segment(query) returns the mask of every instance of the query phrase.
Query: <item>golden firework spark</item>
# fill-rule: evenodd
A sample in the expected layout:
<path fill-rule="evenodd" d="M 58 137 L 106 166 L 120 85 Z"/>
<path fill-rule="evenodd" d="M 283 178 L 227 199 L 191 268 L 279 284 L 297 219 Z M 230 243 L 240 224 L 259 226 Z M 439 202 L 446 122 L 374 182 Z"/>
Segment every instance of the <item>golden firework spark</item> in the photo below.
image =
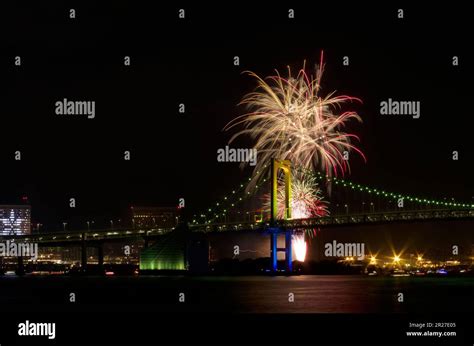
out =
<path fill-rule="evenodd" d="M 241 104 L 246 105 L 251 112 L 238 117 L 227 124 L 224 130 L 229 130 L 237 126 L 243 126 L 242 130 L 233 135 L 229 143 L 241 136 L 248 135 L 255 141 L 254 148 L 258 153 L 258 162 L 254 169 L 260 173 L 256 175 L 255 183 L 266 171 L 263 166 L 267 164 L 273 158 L 291 161 L 293 165 L 303 168 L 312 169 L 321 169 L 329 176 L 344 173 L 350 169 L 346 154 L 353 150 L 360 154 L 365 159 L 364 155 L 356 146 L 352 144 L 352 140 L 359 140 L 356 135 L 344 132 L 343 128 L 349 120 L 354 119 L 361 121 L 360 115 L 353 111 L 340 112 L 341 106 L 345 103 L 354 101 L 361 102 L 360 99 L 345 95 L 335 96 L 335 91 L 321 97 L 321 80 L 323 73 L 323 52 L 321 58 L 320 64 L 316 66 L 315 76 L 309 76 L 305 71 L 305 64 L 295 77 L 292 76 L 291 70 L 288 66 L 288 78 L 283 78 L 277 70 L 275 75 L 264 79 L 252 72 L 246 72 L 256 79 L 258 85 L 255 91 L 248 94 L 243 98 Z"/>

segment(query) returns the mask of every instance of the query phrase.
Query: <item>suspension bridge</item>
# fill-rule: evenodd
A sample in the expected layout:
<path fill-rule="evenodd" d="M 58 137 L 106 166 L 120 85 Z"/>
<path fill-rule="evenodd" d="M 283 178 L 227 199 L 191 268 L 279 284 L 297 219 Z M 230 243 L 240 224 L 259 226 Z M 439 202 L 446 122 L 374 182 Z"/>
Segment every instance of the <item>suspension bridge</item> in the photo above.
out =
<path fill-rule="evenodd" d="M 84 268 L 87 264 L 86 248 L 91 247 L 98 248 L 98 264 L 103 265 L 103 245 L 108 242 L 143 241 L 144 246 L 142 251 L 147 260 L 142 262 L 159 262 L 162 254 L 167 253 L 166 248 L 174 247 L 179 252 L 183 252 L 183 256 L 178 256 L 179 266 L 171 265 L 171 269 L 186 269 L 186 246 L 181 244 L 189 238 L 188 234 L 202 234 L 226 232 L 260 232 L 269 235 L 269 247 L 272 266 L 271 270 L 276 272 L 278 252 L 285 253 L 286 270 L 292 272 L 292 234 L 309 229 L 320 229 L 329 227 L 392 223 L 417 222 L 440 220 L 474 220 L 474 204 L 460 203 L 451 199 L 435 199 L 392 192 L 366 186 L 339 178 L 326 176 L 317 172 L 305 171 L 305 175 L 310 173 L 321 186 L 330 186 L 331 192 L 328 215 L 306 218 L 292 218 L 291 185 L 292 174 L 291 163 L 287 161 L 273 160 L 270 167 L 270 179 L 263 179 L 260 184 L 255 184 L 250 190 L 248 184 L 242 184 L 203 213 L 194 215 L 190 222 L 174 227 L 163 228 L 155 227 L 142 228 L 128 227 L 112 229 L 51 232 L 46 231 L 27 235 L 15 235 L 1 236 L 0 241 L 27 242 L 37 243 L 44 247 L 81 246 L 81 264 Z M 251 211 L 245 211 L 245 201 L 253 203 L 263 193 L 268 193 L 270 200 L 270 211 L 261 207 Z M 284 216 L 278 219 L 278 187 L 282 171 L 284 187 Z M 278 238 L 281 234 L 285 237 L 285 248 L 277 248 Z M 166 268 L 161 265 L 143 265 L 144 269 Z M 247 182 L 252 182 L 252 176 Z M 150 242 L 156 242 L 149 247 Z"/>

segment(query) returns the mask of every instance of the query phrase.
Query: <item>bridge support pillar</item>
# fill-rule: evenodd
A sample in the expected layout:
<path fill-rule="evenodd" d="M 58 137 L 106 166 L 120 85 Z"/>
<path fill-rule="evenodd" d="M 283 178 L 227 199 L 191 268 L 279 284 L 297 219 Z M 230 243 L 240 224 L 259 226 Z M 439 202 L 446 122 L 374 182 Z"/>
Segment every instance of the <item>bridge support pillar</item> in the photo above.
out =
<path fill-rule="evenodd" d="M 87 248 L 86 244 L 85 233 L 82 233 L 81 250 L 81 268 L 84 273 L 86 271 L 87 263 Z"/>
<path fill-rule="evenodd" d="M 277 270 L 278 251 L 277 247 L 278 233 L 273 231 L 270 233 L 271 253 L 271 268 L 272 272 L 276 272 Z"/>
<path fill-rule="evenodd" d="M 278 269 L 278 252 L 285 252 L 285 268 L 287 272 L 291 273 L 293 269 L 292 256 L 292 240 L 293 230 L 282 230 L 278 228 L 270 229 L 270 239 L 271 251 L 270 255 L 271 259 L 271 271 L 275 273 Z M 285 234 L 285 248 L 278 248 L 278 236 L 283 233 Z"/>
<path fill-rule="evenodd" d="M 286 231 L 285 236 L 285 253 L 286 269 L 288 272 L 292 272 L 293 268 L 292 257 L 292 232 L 290 231 Z"/>

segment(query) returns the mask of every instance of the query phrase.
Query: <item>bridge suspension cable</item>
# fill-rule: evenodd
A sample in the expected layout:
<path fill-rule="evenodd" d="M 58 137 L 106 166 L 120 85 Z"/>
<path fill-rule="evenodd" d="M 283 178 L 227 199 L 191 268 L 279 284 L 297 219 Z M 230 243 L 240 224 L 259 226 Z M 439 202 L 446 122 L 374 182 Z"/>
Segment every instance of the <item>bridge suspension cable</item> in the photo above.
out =
<path fill-rule="evenodd" d="M 264 178 L 261 182 L 256 184 L 251 190 L 247 191 L 246 187 L 256 176 L 260 175 L 260 171 L 256 171 L 252 176 L 247 179 L 245 183 L 241 183 L 238 187 L 215 203 L 213 207 L 209 207 L 202 213 L 193 215 L 192 224 L 208 224 L 221 217 L 225 218 L 229 211 L 236 208 L 239 205 L 245 200 L 252 196 L 258 191 L 262 184 L 266 183 L 268 179 Z M 270 165 L 264 165 L 262 169 L 266 169 Z"/>
<path fill-rule="evenodd" d="M 471 209 L 474 208 L 474 204 L 460 202 L 452 200 L 451 201 L 427 198 L 420 197 L 406 194 L 390 192 L 356 183 L 351 182 L 351 181 L 335 177 L 324 175 L 319 172 L 313 172 L 313 171 L 298 167 L 299 168 L 295 168 L 303 173 L 309 174 L 316 178 L 319 181 L 325 181 L 330 182 L 337 186 L 350 189 L 357 192 L 366 193 L 370 195 L 393 200 L 403 199 L 405 201 L 416 203 L 422 205 L 437 207 L 467 208 Z"/>
<path fill-rule="evenodd" d="M 317 182 L 331 182 L 333 186 L 347 189 L 356 192 L 366 194 L 372 197 L 385 199 L 389 201 L 397 201 L 401 199 L 406 202 L 414 203 L 420 206 L 427 206 L 437 208 L 457 208 L 474 209 L 474 204 L 458 202 L 458 201 L 444 199 L 444 200 L 420 197 L 406 194 L 391 192 L 361 184 L 355 183 L 345 179 L 325 175 L 320 172 L 315 172 L 311 170 L 300 167 L 294 167 L 295 170 L 301 173 L 310 175 L 315 178 Z M 192 224 L 209 224 L 220 218 L 225 218 L 228 214 L 245 200 L 254 195 L 268 179 L 265 178 L 255 185 L 250 191 L 246 191 L 246 187 L 255 177 L 262 172 L 256 171 L 253 175 L 246 180 L 246 182 L 241 184 L 229 194 L 223 197 L 212 206 L 202 213 L 193 215 Z M 262 169 L 266 169 L 270 165 L 264 165 Z"/>

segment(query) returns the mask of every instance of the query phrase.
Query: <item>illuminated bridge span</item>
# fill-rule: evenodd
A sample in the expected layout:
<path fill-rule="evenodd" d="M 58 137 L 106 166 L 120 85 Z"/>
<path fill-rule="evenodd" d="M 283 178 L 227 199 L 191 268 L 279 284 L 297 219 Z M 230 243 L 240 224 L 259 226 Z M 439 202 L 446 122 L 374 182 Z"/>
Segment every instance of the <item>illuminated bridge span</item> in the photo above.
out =
<path fill-rule="evenodd" d="M 197 232 L 217 232 L 247 230 L 264 230 L 268 228 L 275 227 L 290 229 L 300 229 L 315 228 L 323 226 L 339 226 L 361 224 L 375 224 L 395 222 L 404 222 L 442 220 L 465 219 L 470 219 L 474 220 L 474 210 L 457 210 L 449 209 L 445 210 L 435 209 L 435 210 L 384 212 L 361 214 L 338 215 L 314 218 L 287 220 L 277 220 L 273 226 L 268 222 L 257 222 L 253 221 L 243 222 L 219 223 L 196 225 L 191 225 L 190 230 Z"/>
<path fill-rule="evenodd" d="M 133 241 L 144 241 L 140 256 L 140 269 L 147 270 L 165 269 L 185 270 L 194 257 L 210 258 L 206 253 L 206 233 L 249 231 L 262 232 L 270 236 L 270 255 L 273 271 L 277 270 L 277 252 L 285 252 L 286 271 L 292 272 L 292 235 L 300 230 L 322 228 L 335 226 L 432 221 L 437 220 L 474 220 L 474 203 L 458 203 L 452 199 L 437 200 L 390 192 L 353 183 L 349 181 L 310 172 L 321 188 L 329 186 L 332 192 L 328 194 L 328 215 L 305 219 L 293 218 L 291 201 L 292 179 L 291 163 L 286 160 L 272 160 L 270 171 L 271 179 L 263 179 L 263 184 L 267 183 L 267 188 L 257 184 L 251 191 L 243 184 L 229 195 L 216 202 L 214 206 L 203 213 L 193 217 L 189 224 L 181 223 L 175 227 L 165 228 L 127 228 L 54 232 L 45 232 L 27 235 L 0 236 L 0 241 L 33 242 L 45 247 L 81 246 L 82 268 L 86 268 L 87 264 L 86 247 L 98 248 L 98 264 L 103 265 L 103 245 L 108 242 Z M 270 204 L 269 211 L 262 207 L 255 212 L 246 212 L 242 202 L 250 197 L 254 203 L 257 192 L 269 193 Z M 284 176 L 284 195 L 283 202 L 277 200 L 278 176 L 283 170 Z M 278 216 L 278 203 L 284 204 L 284 214 L 281 220 Z M 277 247 L 280 234 L 285 236 L 285 248 Z M 232 220 L 232 215 L 239 215 Z M 19 256 L 19 265 L 22 260 Z M 150 239 L 154 244 L 149 244 Z"/>
<path fill-rule="evenodd" d="M 302 173 L 314 179 L 319 188 L 327 192 L 322 200 L 326 203 L 327 210 L 329 215 L 337 215 L 333 217 L 324 217 L 317 222 L 322 226 L 322 221 L 329 225 L 336 223 L 338 218 L 350 216 L 359 220 L 365 216 L 373 218 L 377 215 L 386 217 L 388 221 L 403 221 L 402 217 L 395 215 L 401 215 L 410 218 L 412 213 L 427 213 L 427 217 L 434 218 L 457 217 L 448 214 L 453 212 L 474 210 L 474 203 L 463 203 L 450 198 L 435 199 L 427 196 L 419 196 L 388 191 L 351 182 L 351 181 L 335 177 L 328 177 L 318 172 L 314 172 L 303 169 L 293 168 L 297 172 Z M 261 206 L 255 208 L 254 200 L 268 198 L 268 191 L 272 194 L 276 188 L 274 178 L 277 173 L 271 169 L 272 179 L 264 179 L 251 187 L 245 181 L 228 194 L 222 197 L 200 213 L 194 215 L 191 221 L 191 225 L 201 227 L 206 224 L 227 224 L 231 221 L 244 221 L 248 224 L 252 223 L 252 214 L 275 213 L 276 202 L 270 208 Z M 248 202 L 254 205 L 254 208 L 246 208 L 242 205 Z M 291 206 L 287 205 L 285 213 L 291 213 Z M 291 186 L 291 172 L 289 181 L 284 184 Z M 291 200 L 291 187 L 288 193 Z M 253 178 L 249 177 L 247 182 L 251 182 Z M 287 214 L 282 218 L 290 219 Z M 416 217 L 423 218 L 421 214 Z M 286 200 L 285 204 L 290 204 Z M 356 223 L 352 221 L 346 223 Z M 285 199 L 287 194 L 285 190 Z M 265 164 L 264 168 L 268 169 Z"/>
<path fill-rule="evenodd" d="M 111 230 L 111 229 L 87 231 L 77 230 L 73 231 L 51 232 L 45 232 L 26 235 L 16 235 L 0 236 L 0 241 L 10 240 L 32 242 L 46 246 L 50 245 L 57 246 L 59 242 L 65 245 L 86 241 L 87 243 L 110 241 L 119 241 L 127 239 L 132 240 L 137 240 L 155 237 L 166 234 L 172 231 L 175 228 L 147 228 L 133 229 L 125 228 Z"/>
<path fill-rule="evenodd" d="M 474 219 L 474 210 L 433 209 L 435 210 L 385 212 L 381 212 L 360 214 L 336 215 L 323 217 L 303 219 L 277 220 L 273 226 L 268 222 L 246 221 L 219 223 L 215 223 L 196 225 L 189 225 L 189 231 L 194 232 L 215 232 L 257 230 L 263 231 L 269 228 L 274 227 L 289 229 L 300 229 L 315 228 L 323 226 L 338 226 L 362 224 L 374 224 L 396 222 L 402 222 L 463 219 Z M 109 242 L 127 240 L 143 240 L 152 239 L 172 232 L 175 228 L 143 228 L 137 229 L 126 228 L 122 229 L 110 229 L 87 231 L 80 230 L 56 232 L 46 232 L 27 235 L 18 235 L 0 236 L 0 241 L 13 240 L 20 242 L 34 242 L 43 246 L 71 245 L 84 241 L 88 243 L 101 242 Z"/>
<path fill-rule="evenodd" d="M 81 251 L 81 268 L 85 273 L 87 266 L 87 248 L 97 248 L 97 260 L 99 267 L 103 268 L 104 260 L 104 244 L 109 242 L 132 241 L 144 241 L 144 249 L 147 249 L 149 240 L 155 240 L 168 234 L 172 234 L 172 232 L 176 228 L 147 228 L 131 229 L 125 228 L 123 229 L 113 229 L 86 231 L 80 230 L 74 231 L 52 232 L 47 232 L 24 235 L 16 235 L 0 236 L 0 242 L 13 241 L 19 243 L 23 242 L 36 243 L 42 247 L 80 247 Z M 18 257 L 18 272 L 24 273 L 23 257 Z"/>

